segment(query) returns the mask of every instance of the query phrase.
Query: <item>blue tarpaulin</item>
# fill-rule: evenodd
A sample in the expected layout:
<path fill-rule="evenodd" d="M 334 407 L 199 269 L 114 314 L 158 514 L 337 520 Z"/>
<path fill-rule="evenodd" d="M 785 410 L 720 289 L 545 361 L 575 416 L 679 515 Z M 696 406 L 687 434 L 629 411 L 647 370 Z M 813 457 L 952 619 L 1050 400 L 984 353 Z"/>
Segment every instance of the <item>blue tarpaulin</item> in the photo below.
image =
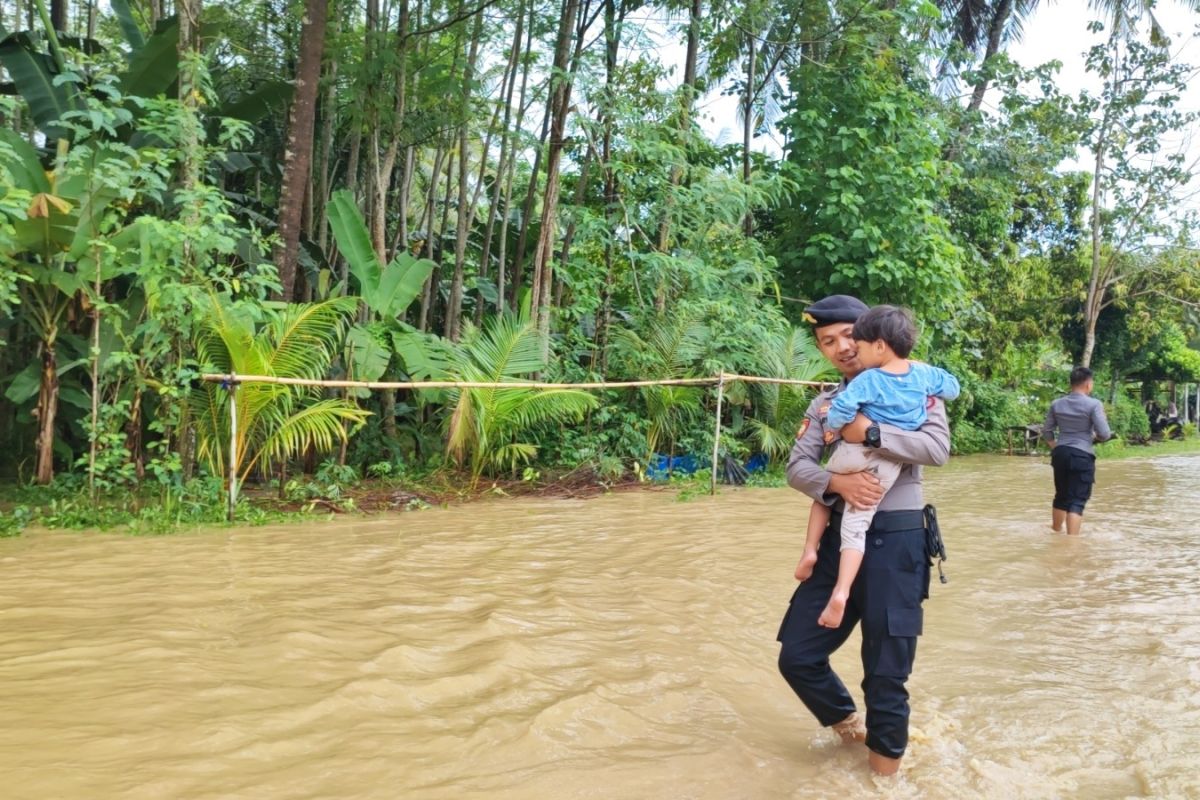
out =
<path fill-rule="evenodd" d="M 664 454 L 654 453 L 646 470 L 647 477 L 657 480 L 666 480 L 672 474 L 691 475 L 703 466 L 708 466 L 708 462 L 692 454 L 685 454 L 672 457 Z M 769 460 L 765 454 L 758 453 L 751 456 L 744 464 L 746 471 L 751 473 L 765 470 Z"/>

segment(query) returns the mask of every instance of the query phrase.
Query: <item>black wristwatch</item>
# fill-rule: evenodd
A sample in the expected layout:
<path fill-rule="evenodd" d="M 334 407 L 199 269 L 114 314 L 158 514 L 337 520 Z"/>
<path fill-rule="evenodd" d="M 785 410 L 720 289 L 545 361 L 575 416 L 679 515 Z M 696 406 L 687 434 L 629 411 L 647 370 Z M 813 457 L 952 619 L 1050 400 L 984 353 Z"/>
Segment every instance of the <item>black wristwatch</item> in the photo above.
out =
<path fill-rule="evenodd" d="M 881 437 L 879 425 L 873 422 L 865 431 L 863 446 L 874 448 L 878 448 L 881 444 Z"/>

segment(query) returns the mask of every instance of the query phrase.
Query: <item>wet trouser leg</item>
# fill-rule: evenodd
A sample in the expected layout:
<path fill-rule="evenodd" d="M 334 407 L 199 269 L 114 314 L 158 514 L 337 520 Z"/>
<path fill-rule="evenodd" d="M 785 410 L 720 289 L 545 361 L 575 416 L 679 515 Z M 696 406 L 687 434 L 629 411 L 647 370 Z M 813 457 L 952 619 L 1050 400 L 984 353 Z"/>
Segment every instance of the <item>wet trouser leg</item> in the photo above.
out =
<path fill-rule="evenodd" d="M 1052 507 L 1069 513 L 1082 515 L 1085 507 L 1091 495 L 1095 479 L 1095 455 L 1064 445 L 1060 445 L 1052 451 L 1051 460 L 1054 476 L 1055 492 Z"/>
<path fill-rule="evenodd" d="M 823 538 L 812 577 L 797 588 L 779 631 L 781 673 L 802 701 L 824 727 L 840 722 L 855 710 L 852 698 L 829 664 L 829 655 L 844 643 L 856 623 L 862 623 L 863 689 L 867 707 L 868 748 L 890 758 L 900 758 L 906 749 L 909 708 L 905 683 L 910 673 L 922 624 L 921 602 L 928 590 L 929 569 L 925 551 L 925 535 L 920 512 L 879 512 L 867 535 L 863 566 L 853 586 L 842 625 L 835 629 L 824 628 L 816 623 L 836 581 L 840 535 L 840 515 L 833 516 Z"/>

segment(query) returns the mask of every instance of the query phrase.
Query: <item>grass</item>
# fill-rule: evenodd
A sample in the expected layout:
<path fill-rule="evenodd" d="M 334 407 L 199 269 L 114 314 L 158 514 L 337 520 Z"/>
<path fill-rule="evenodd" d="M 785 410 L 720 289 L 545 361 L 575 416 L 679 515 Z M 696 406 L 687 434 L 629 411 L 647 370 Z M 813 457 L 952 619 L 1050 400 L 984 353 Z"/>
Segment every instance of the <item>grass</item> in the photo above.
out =
<path fill-rule="evenodd" d="M 1200 436 L 1193 435 L 1188 438 L 1180 440 L 1168 440 L 1152 442 L 1146 445 L 1130 444 L 1120 440 L 1115 440 L 1096 446 L 1097 456 L 1104 460 L 1115 459 L 1143 458 L 1200 454 Z"/>
<path fill-rule="evenodd" d="M 116 530 L 137 535 L 158 535 L 211 526 L 227 526 L 225 496 L 220 483 L 210 480 L 196 480 L 169 492 L 139 491 L 119 491 L 101 494 L 94 502 L 76 476 L 67 475 L 48 486 L 17 485 L 11 484 L 0 486 L 0 537 L 19 535 L 26 527 L 74 530 Z M 301 518 L 311 519 L 313 515 L 301 515 L 289 510 L 266 508 L 243 499 L 237 506 L 234 525 L 258 525 Z"/>

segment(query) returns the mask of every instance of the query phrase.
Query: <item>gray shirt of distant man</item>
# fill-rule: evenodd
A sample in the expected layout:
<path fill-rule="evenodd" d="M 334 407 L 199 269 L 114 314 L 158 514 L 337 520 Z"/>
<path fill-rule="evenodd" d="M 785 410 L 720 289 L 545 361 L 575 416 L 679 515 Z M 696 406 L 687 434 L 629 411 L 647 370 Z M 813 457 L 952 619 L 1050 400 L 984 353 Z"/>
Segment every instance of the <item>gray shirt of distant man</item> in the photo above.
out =
<path fill-rule="evenodd" d="M 1079 391 L 1073 391 L 1051 402 L 1045 419 L 1042 436 L 1048 442 L 1052 442 L 1059 446 L 1067 446 L 1094 455 L 1093 441 L 1106 441 L 1113 437 L 1101 402 Z"/>

